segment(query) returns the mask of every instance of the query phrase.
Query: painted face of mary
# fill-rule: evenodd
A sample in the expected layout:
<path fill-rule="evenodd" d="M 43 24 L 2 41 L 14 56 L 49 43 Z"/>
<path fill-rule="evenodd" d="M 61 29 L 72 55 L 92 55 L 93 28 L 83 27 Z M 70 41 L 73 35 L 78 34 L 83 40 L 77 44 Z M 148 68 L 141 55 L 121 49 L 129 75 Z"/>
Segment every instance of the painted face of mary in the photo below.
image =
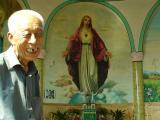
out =
<path fill-rule="evenodd" d="M 83 22 L 84 26 L 89 26 L 90 24 L 90 18 L 89 17 L 85 17 Z"/>

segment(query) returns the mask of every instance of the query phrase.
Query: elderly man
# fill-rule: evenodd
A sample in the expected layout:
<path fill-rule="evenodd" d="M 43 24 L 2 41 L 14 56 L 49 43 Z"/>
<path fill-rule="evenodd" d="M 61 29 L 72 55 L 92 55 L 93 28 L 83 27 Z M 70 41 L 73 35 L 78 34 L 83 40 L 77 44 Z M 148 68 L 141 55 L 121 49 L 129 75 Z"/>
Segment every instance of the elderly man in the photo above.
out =
<path fill-rule="evenodd" d="M 39 88 L 39 75 L 33 60 L 37 58 L 42 48 L 43 44 L 43 35 L 44 21 L 42 16 L 38 13 L 32 10 L 19 10 L 21 11 L 17 11 L 10 16 L 8 20 L 8 26 L 9 32 L 7 33 L 7 37 L 11 45 L 9 49 L 1 54 L 0 55 L 0 120 L 42 120 L 43 118 L 41 102 Z"/>

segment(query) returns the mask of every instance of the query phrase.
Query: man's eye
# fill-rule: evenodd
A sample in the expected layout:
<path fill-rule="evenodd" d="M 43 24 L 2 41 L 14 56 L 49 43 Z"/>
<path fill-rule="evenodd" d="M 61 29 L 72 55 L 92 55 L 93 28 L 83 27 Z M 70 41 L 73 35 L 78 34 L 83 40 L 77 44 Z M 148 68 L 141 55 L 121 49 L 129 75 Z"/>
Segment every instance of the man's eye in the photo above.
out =
<path fill-rule="evenodd" d="M 35 35 L 37 37 L 42 37 L 43 35 L 44 34 L 40 31 L 41 32 L 36 32 Z"/>
<path fill-rule="evenodd" d="M 31 37 L 31 33 L 26 33 L 28 34 L 22 34 L 22 37 L 26 38 L 30 38 Z"/>
<path fill-rule="evenodd" d="M 33 34 L 36 38 L 40 38 L 44 35 L 43 34 L 41 31 L 37 31 L 39 32 L 31 33 L 26 32 L 18 35 L 21 36 L 23 38 L 25 38 L 30 39 L 32 35 Z"/>

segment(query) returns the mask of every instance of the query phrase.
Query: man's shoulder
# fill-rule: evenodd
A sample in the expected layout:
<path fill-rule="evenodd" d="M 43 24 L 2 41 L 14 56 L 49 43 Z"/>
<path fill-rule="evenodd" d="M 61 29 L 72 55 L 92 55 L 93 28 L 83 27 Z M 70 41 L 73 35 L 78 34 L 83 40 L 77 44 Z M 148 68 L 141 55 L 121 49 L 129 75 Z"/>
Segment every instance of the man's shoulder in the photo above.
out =
<path fill-rule="evenodd" d="M 0 53 L 0 64 L 1 66 L 4 62 L 4 53 Z"/>
<path fill-rule="evenodd" d="M 0 74 L 2 74 L 2 72 L 4 69 L 4 62 L 5 64 L 4 60 L 4 56 L 2 52 L 0 55 L 0 71 L 1 73 Z"/>

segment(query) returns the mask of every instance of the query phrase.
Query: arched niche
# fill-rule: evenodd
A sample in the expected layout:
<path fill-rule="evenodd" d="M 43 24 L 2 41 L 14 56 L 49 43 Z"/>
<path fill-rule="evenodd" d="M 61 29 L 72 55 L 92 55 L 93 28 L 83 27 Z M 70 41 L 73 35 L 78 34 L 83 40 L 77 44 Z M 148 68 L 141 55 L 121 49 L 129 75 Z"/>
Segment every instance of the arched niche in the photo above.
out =
<path fill-rule="evenodd" d="M 143 51 L 144 52 L 143 69 L 144 90 L 144 102 L 160 102 L 159 88 L 160 82 L 160 57 L 158 52 L 160 51 L 160 46 L 159 48 L 160 40 L 160 26 L 159 22 L 160 18 L 160 3 L 158 0 L 153 6 L 148 13 L 146 17 L 142 28 L 141 35 L 139 41 L 139 51 Z"/>
<path fill-rule="evenodd" d="M 75 86 L 71 80 L 72 80 L 68 73 L 64 58 L 62 56 L 64 50 L 65 50 L 68 40 L 68 39 L 78 26 L 79 26 L 82 16 L 86 14 L 91 16 L 93 21 L 93 25 L 104 41 L 108 49 L 112 52 L 113 56 L 111 60 L 109 72 L 108 77 L 105 83 L 106 83 L 107 87 L 102 94 L 99 95 L 99 103 L 122 103 L 133 102 L 133 91 L 132 86 L 133 88 L 132 79 L 132 63 L 130 59 L 130 52 L 135 52 L 134 42 L 131 30 L 129 25 L 127 21 L 121 12 L 115 7 L 107 2 L 97 0 L 93 1 L 80 1 L 74 0 L 72 1 L 67 1 L 61 4 L 56 8 L 52 11 L 46 22 L 45 29 L 45 47 L 46 55 L 43 62 L 43 79 L 44 101 L 46 103 L 79 103 L 79 100 L 73 100 L 74 95 L 78 95 L 76 93 Z M 83 99 L 80 95 L 75 98 Z M 100 96 L 107 97 L 107 99 L 100 98 Z"/>

